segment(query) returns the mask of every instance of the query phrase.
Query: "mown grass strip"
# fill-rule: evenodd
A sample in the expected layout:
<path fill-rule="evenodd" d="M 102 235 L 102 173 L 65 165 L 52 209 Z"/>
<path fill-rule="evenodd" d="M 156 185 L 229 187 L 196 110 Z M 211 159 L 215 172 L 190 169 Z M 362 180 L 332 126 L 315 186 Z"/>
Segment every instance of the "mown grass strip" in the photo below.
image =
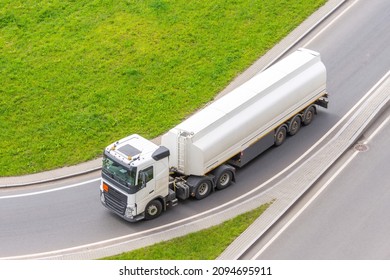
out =
<path fill-rule="evenodd" d="M 261 206 L 252 211 L 240 215 L 219 225 L 181 237 L 129 252 L 122 253 L 122 254 L 106 258 L 106 260 L 212 260 L 217 258 L 226 248 L 230 244 L 251 224 L 269 207 L 270 203 Z"/>
<path fill-rule="evenodd" d="M 0 176 L 31 173 L 77 163 L 95 158 L 100 155 L 107 144 L 132 133 L 138 133 L 149 138 L 157 136 L 181 121 L 189 114 L 209 101 L 236 76 L 287 34 L 322 4 L 326 0 L 260 0 L 218 0 L 198 1 L 176 0 L 121 0 L 63 1 L 3 0 L 0 5 L 0 73 L 1 77 L 0 98 Z"/>

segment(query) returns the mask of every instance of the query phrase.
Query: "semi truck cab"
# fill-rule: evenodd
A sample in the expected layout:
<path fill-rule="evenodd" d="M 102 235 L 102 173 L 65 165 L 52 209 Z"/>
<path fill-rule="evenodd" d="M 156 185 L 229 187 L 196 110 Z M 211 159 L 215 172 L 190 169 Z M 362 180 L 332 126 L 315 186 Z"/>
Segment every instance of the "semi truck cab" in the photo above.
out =
<path fill-rule="evenodd" d="M 135 134 L 109 145 L 104 151 L 102 167 L 102 175 L 100 191 L 101 201 L 103 205 L 112 210 L 117 214 L 129 221 L 136 221 L 145 218 L 145 215 L 155 215 L 162 211 L 165 206 L 169 191 L 167 187 L 169 183 L 169 167 L 168 162 L 169 150 L 162 146 L 158 146 L 146 139 L 136 134 Z"/>

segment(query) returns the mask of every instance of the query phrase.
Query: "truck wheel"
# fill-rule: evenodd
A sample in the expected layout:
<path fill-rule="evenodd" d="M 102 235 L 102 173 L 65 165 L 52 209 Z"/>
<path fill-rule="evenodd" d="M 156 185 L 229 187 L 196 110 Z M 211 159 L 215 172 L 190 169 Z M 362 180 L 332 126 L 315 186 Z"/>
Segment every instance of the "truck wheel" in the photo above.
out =
<path fill-rule="evenodd" d="M 275 143 L 274 141 L 275 146 L 279 146 L 282 145 L 286 138 L 287 132 L 287 130 L 285 126 L 283 125 L 276 130 L 275 137 Z"/>
<path fill-rule="evenodd" d="M 150 202 L 149 202 L 145 209 L 145 219 L 150 220 L 156 218 L 161 214 L 162 210 L 162 205 L 160 201 L 158 200 L 154 200 Z"/>
<path fill-rule="evenodd" d="M 195 189 L 195 198 L 199 200 L 200 200 L 208 196 L 211 191 L 211 184 L 210 180 L 206 179 L 200 181 Z"/>
<path fill-rule="evenodd" d="M 303 125 L 307 126 L 308 125 L 311 123 L 314 117 L 315 113 L 315 107 L 313 106 L 308 107 L 304 112 L 303 115 Z"/>
<path fill-rule="evenodd" d="M 229 170 L 223 170 L 217 179 L 216 189 L 221 190 L 227 187 L 231 184 L 233 177 L 233 173 Z"/>
<path fill-rule="evenodd" d="M 296 115 L 297 116 L 294 116 L 290 123 L 289 128 L 289 135 L 292 136 L 296 134 L 299 130 L 301 126 L 301 120 L 300 116 Z"/>

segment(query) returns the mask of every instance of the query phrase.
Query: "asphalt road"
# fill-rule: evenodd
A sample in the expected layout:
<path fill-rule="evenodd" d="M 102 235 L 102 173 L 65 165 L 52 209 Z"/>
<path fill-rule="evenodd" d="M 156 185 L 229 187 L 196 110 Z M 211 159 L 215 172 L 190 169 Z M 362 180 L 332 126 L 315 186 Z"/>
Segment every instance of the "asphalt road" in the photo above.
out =
<path fill-rule="evenodd" d="M 310 43 L 307 47 L 319 51 L 328 70 L 328 90 L 330 94 L 330 109 L 321 110 L 311 126 L 303 128 L 299 133 L 277 149 L 272 149 L 237 173 L 237 183 L 223 191 L 214 194 L 202 201 L 185 201 L 162 215 L 159 219 L 135 224 L 129 224 L 109 212 L 100 205 L 99 196 L 99 182 L 94 178 L 87 178 L 94 180 L 87 183 L 80 182 L 70 187 L 60 188 L 55 183 L 39 188 L 29 188 L 13 190 L 0 190 L 0 258 L 58 250 L 83 245 L 132 234 L 145 235 L 152 229 L 172 222 L 190 217 L 238 197 L 264 182 L 290 164 L 316 142 L 390 69 L 390 21 L 390 2 L 386 0 L 365 1 L 361 0 Z M 49 191 L 44 193 L 33 193 L 39 191 Z M 304 42 L 296 47 L 302 47 Z"/>
<path fill-rule="evenodd" d="M 364 135 L 360 142 L 364 145 L 352 147 L 344 157 L 341 163 L 330 171 L 330 176 L 321 181 L 319 188 L 316 192 L 317 198 L 306 202 L 307 206 L 303 212 L 290 218 L 291 222 L 288 227 L 273 235 L 278 237 L 269 244 L 259 247 L 257 259 L 299 259 L 303 260 L 310 259 L 360 259 L 367 260 L 390 259 L 390 177 L 388 160 L 390 156 L 389 142 L 390 132 L 390 111 L 388 110 L 386 115 L 377 122 L 374 128 Z"/>

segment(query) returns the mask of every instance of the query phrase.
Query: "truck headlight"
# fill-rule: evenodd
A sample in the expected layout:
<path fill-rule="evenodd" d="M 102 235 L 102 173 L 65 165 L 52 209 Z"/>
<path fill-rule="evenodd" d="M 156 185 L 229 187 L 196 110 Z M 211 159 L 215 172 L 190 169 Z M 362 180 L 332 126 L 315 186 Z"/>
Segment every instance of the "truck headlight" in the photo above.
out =
<path fill-rule="evenodd" d="M 127 207 L 125 212 L 125 216 L 129 218 L 133 217 L 135 214 L 135 210 L 136 210 L 134 206 L 132 207 Z"/>
<path fill-rule="evenodd" d="M 100 198 L 102 203 L 105 204 L 105 197 L 103 192 L 100 193 Z"/>

